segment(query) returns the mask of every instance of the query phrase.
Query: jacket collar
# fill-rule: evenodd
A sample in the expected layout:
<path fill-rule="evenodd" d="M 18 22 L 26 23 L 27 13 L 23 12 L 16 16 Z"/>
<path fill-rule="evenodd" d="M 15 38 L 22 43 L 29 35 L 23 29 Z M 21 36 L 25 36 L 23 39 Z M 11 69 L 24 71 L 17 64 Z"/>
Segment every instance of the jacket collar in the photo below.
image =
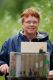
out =
<path fill-rule="evenodd" d="M 48 40 L 48 34 L 44 32 L 37 32 L 37 36 L 33 39 L 31 40 L 34 41 L 44 41 Z M 23 31 L 21 31 L 20 30 L 19 35 L 23 41 L 29 41 L 27 37 L 23 34 Z"/>

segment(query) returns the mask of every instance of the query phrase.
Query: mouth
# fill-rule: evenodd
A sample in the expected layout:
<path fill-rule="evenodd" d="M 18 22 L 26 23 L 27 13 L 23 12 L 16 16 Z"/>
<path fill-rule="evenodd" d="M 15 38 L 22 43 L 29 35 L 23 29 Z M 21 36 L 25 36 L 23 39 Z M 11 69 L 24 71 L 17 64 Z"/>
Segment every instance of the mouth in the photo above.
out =
<path fill-rule="evenodd" d="M 31 29 L 31 30 L 36 28 L 29 28 L 27 29 Z"/>

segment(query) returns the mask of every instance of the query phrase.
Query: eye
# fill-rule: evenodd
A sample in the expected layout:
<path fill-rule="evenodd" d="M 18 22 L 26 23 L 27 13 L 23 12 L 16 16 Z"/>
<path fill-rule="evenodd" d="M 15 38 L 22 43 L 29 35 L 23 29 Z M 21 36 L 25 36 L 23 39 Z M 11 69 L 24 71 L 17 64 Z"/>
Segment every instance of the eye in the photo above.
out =
<path fill-rule="evenodd" d="M 33 23 L 34 24 L 38 22 L 36 21 L 26 21 L 25 23 L 29 24 Z"/>
<path fill-rule="evenodd" d="M 33 21 L 34 24 L 38 22 L 34 21 Z"/>
<path fill-rule="evenodd" d="M 29 24 L 32 22 L 30 21 L 25 22 Z"/>

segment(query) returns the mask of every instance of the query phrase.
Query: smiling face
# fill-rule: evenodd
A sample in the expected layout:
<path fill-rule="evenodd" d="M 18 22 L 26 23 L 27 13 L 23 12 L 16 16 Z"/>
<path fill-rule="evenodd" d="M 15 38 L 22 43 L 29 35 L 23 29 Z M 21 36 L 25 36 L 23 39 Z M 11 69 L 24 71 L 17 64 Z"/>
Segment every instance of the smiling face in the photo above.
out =
<path fill-rule="evenodd" d="M 25 34 L 31 35 L 32 34 L 36 34 L 37 30 L 38 30 L 39 20 L 37 17 L 29 15 L 30 16 L 24 17 L 24 21 L 22 22 L 23 26 L 23 31 L 24 29 Z"/>

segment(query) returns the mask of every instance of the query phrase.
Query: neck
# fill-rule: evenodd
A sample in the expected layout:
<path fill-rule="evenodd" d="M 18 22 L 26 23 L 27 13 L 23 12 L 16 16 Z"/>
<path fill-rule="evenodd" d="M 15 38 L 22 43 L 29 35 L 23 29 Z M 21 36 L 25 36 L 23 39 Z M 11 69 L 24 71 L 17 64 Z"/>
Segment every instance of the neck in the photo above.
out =
<path fill-rule="evenodd" d="M 30 41 L 36 37 L 37 36 L 37 32 L 33 34 L 26 34 L 24 31 L 24 34 L 29 40 Z"/>

